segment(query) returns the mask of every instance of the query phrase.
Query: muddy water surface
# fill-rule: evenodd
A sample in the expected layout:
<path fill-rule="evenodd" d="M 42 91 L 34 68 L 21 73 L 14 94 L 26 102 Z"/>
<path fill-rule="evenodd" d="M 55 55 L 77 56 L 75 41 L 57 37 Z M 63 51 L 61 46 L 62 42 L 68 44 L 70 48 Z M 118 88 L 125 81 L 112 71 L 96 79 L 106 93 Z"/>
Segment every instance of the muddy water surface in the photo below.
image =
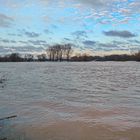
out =
<path fill-rule="evenodd" d="M 17 115 L 17 117 L 9 120 L 0 121 L 0 138 L 12 139 L 16 140 L 20 139 L 29 140 L 96 140 L 140 140 L 140 64 L 136 62 L 106 62 L 68 63 L 64 62 L 60 63 L 49 63 L 0 63 L 0 118 L 1 118 L 13 115 Z"/>

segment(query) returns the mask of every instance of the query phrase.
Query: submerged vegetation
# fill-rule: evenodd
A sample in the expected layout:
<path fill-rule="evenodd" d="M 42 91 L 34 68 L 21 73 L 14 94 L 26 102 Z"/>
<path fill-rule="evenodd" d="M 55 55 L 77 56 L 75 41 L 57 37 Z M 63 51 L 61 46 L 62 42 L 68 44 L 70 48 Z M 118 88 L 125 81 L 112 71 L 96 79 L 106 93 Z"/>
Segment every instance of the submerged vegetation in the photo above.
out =
<path fill-rule="evenodd" d="M 72 46 L 71 44 L 67 44 L 61 45 L 62 44 L 59 44 L 48 47 L 48 48 L 45 53 L 41 54 L 40 54 L 36 56 L 32 54 L 28 54 L 22 55 L 18 53 L 13 53 L 8 55 L 2 56 L 0 56 L 0 62 L 25 62 L 42 61 L 140 61 L 140 51 L 136 53 L 130 55 L 126 54 L 118 55 L 120 54 L 116 55 L 112 54 L 113 55 L 99 56 L 95 56 L 87 54 L 86 53 L 73 55 L 73 51 Z"/>

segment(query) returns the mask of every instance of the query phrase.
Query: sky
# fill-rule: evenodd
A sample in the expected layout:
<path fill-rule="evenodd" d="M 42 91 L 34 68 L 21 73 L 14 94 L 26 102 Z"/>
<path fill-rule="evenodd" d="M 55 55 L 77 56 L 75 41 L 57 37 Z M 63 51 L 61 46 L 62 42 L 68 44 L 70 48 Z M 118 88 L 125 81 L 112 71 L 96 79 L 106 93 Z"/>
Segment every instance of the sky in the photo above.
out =
<path fill-rule="evenodd" d="M 140 0 L 0 0 L 0 54 L 17 53 L 44 53 L 48 46 L 56 44 L 60 44 L 69 43 L 73 44 L 73 49 L 77 52 L 83 52 L 101 55 L 107 54 L 111 54 L 118 53 L 116 54 L 132 53 L 136 52 L 140 50 L 140 9 Z"/>

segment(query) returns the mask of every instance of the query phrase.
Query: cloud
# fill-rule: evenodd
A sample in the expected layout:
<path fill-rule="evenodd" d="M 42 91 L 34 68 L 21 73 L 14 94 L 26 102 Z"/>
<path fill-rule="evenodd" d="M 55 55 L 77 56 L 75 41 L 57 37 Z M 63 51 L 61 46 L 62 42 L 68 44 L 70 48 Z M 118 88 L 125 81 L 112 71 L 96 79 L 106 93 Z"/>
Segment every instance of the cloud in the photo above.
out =
<path fill-rule="evenodd" d="M 108 4 L 109 0 L 76 0 L 84 4 L 91 5 L 89 6 L 95 7 L 99 7 L 104 6 Z"/>
<path fill-rule="evenodd" d="M 18 29 L 18 30 L 20 33 L 18 34 L 23 35 L 25 35 L 30 38 L 35 38 L 40 36 L 40 34 L 32 31 L 28 31 L 25 29 L 21 29 L 23 30 Z"/>
<path fill-rule="evenodd" d="M 54 29 L 58 29 L 58 26 L 53 24 L 50 26 Z"/>
<path fill-rule="evenodd" d="M 0 38 L 0 42 L 3 43 L 7 43 L 5 44 L 12 43 L 16 43 L 16 41 L 14 40 L 4 39 Z"/>
<path fill-rule="evenodd" d="M 136 34 L 131 33 L 130 31 L 118 31 L 113 30 L 109 31 L 105 31 L 103 33 L 105 34 L 103 35 L 115 37 L 125 38 L 129 38 L 136 37 Z"/>
<path fill-rule="evenodd" d="M 131 51 L 135 50 L 139 50 L 140 49 L 139 44 L 135 44 L 135 40 L 137 42 L 135 39 L 133 43 L 132 40 L 130 43 L 130 40 L 120 41 L 113 40 L 115 41 L 107 42 L 97 42 L 94 47 L 93 49 L 96 50 L 101 51 L 99 50 L 110 51 L 115 50 L 113 51 L 120 50 L 125 50 L 130 51 L 131 49 Z"/>
<path fill-rule="evenodd" d="M 99 43 L 98 46 L 105 48 L 112 49 L 110 48 L 114 48 L 115 49 L 120 47 L 120 45 L 119 44 L 111 43 Z"/>
<path fill-rule="evenodd" d="M 6 35 L 11 36 L 16 36 L 21 37 L 23 35 L 21 34 L 9 33 Z"/>
<path fill-rule="evenodd" d="M 26 44 L 28 44 L 28 41 L 21 41 L 23 40 L 19 41 L 19 43 Z"/>
<path fill-rule="evenodd" d="M 87 40 L 82 42 L 84 45 L 91 46 L 95 45 L 97 43 L 95 41 Z"/>
<path fill-rule="evenodd" d="M 75 38 L 76 36 L 76 39 L 85 38 L 89 37 L 87 36 L 87 32 L 85 31 L 74 31 L 76 32 L 72 32 L 72 34 Z"/>
<path fill-rule="evenodd" d="M 15 20 L 14 19 L 4 14 L 0 13 L 0 27 L 4 28 L 8 28 L 13 24 L 11 23 Z"/>
<path fill-rule="evenodd" d="M 23 53 L 21 54 L 30 53 L 39 53 L 45 51 L 45 48 L 41 47 L 35 47 L 31 45 L 26 45 L 22 46 L 17 46 L 19 47 L 13 46 L 0 46 L 0 52 L 1 54 L 5 54 L 14 53 L 12 52 L 17 53 Z"/>
<path fill-rule="evenodd" d="M 14 40 L 11 40 L 11 43 L 18 43 Z"/>
<path fill-rule="evenodd" d="M 73 41 L 69 38 L 65 38 L 67 37 L 63 38 L 65 41 Z"/>
<path fill-rule="evenodd" d="M 128 16 L 133 14 L 139 12 L 140 1 L 138 0 L 130 0 L 132 1 L 124 0 L 71 0 L 70 2 L 74 4 L 76 9 L 81 8 L 83 10 L 87 10 L 88 8 L 91 12 L 91 16 L 94 17 L 95 11 L 98 16 L 105 14 L 105 16 L 110 16 L 115 12 L 123 15 L 127 15 Z M 57 7 L 66 7 L 70 6 L 68 4 L 69 1 L 67 0 L 39 0 L 35 1 L 31 0 L 27 1 L 7 0 L 1 0 L 5 2 L 1 2 L 2 4 L 4 3 L 6 4 L 2 6 L 6 6 L 8 3 L 8 7 L 20 7 L 32 6 L 33 3 L 37 5 L 40 5 L 44 7 L 50 7 L 50 5 L 57 5 Z M 48 15 L 46 18 L 48 22 Z M 83 14 L 83 12 L 80 13 Z M 117 13 L 116 16 L 118 16 Z M 114 14 L 113 16 L 115 16 Z M 65 6 L 62 6 L 63 5 Z M 104 13 L 105 12 L 107 13 Z"/>
<path fill-rule="evenodd" d="M 28 37 L 32 38 L 39 37 L 41 35 L 38 33 L 25 31 L 24 34 Z"/>
<path fill-rule="evenodd" d="M 1 39 L 0 42 L 6 43 L 10 43 L 11 42 L 7 39 Z"/>
<path fill-rule="evenodd" d="M 80 9 L 79 15 L 82 15 L 78 17 L 79 19 L 81 16 L 81 20 L 82 18 L 95 20 L 97 23 L 102 24 L 111 24 L 115 25 L 122 24 L 126 24 L 131 21 L 139 18 L 138 14 L 140 14 L 139 5 L 140 7 L 140 1 L 138 0 L 128 1 L 130 0 L 75 0 L 76 4 L 75 8 Z M 88 10 L 88 15 L 87 13 Z M 81 12 L 82 11 L 84 12 Z"/>
<path fill-rule="evenodd" d="M 48 43 L 44 40 L 28 40 L 28 42 L 34 45 L 40 46 L 44 46 L 44 47 L 48 46 Z"/>
<path fill-rule="evenodd" d="M 87 5 L 92 7 L 93 8 L 102 8 L 106 9 L 109 8 L 113 9 L 115 7 L 114 11 L 115 10 L 117 10 L 123 13 L 130 13 L 131 8 L 138 7 L 140 6 L 140 4 L 139 0 L 130 1 L 126 0 L 75 0 L 78 2 L 83 5 Z M 122 7 L 121 5 L 122 3 Z M 127 9 L 126 7 L 127 5 Z"/>
<path fill-rule="evenodd" d="M 34 40 L 22 41 L 22 40 L 18 42 L 21 44 L 23 44 L 37 46 L 37 47 L 41 46 L 45 47 L 49 45 L 48 44 L 45 40 Z"/>
<path fill-rule="evenodd" d="M 133 43 L 140 44 L 140 41 L 138 40 L 127 40 L 131 43 Z"/>
<path fill-rule="evenodd" d="M 91 50 L 94 51 L 106 51 L 121 50 L 127 50 L 132 49 L 132 51 L 134 47 L 135 48 L 138 46 L 134 46 L 132 43 L 131 46 L 130 48 L 127 47 L 131 45 L 126 42 L 128 41 L 124 41 L 120 42 L 122 41 L 118 41 L 104 42 L 97 42 L 93 41 L 93 45 L 91 40 L 91 43 L 90 42 L 90 40 L 88 40 L 87 43 L 88 44 L 88 43 L 91 44 L 86 46 L 86 48 Z"/>
<path fill-rule="evenodd" d="M 46 29 L 43 31 L 47 34 L 52 34 L 52 32 L 50 30 Z"/>

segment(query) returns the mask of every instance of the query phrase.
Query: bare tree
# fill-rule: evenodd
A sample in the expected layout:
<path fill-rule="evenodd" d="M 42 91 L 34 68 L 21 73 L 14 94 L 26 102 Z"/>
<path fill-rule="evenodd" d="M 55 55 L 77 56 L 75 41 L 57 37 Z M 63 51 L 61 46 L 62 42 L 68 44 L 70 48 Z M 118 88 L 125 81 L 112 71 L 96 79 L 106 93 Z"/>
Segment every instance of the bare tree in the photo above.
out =
<path fill-rule="evenodd" d="M 25 61 L 33 61 L 34 60 L 34 56 L 31 54 L 26 54 L 24 57 Z"/>
<path fill-rule="evenodd" d="M 50 45 L 46 51 L 48 56 L 48 58 L 51 62 L 52 60 L 52 47 Z"/>
<path fill-rule="evenodd" d="M 65 44 L 65 47 L 66 59 L 68 62 L 70 59 L 70 57 L 73 51 L 72 49 L 72 45 L 70 44 Z"/>
<path fill-rule="evenodd" d="M 46 50 L 48 55 L 49 60 L 52 61 L 61 61 L 65 59 L 68 61 L 69 61 L 71 55 L 73 51 L 72 52 L 72 47 L 71 46 L 73 45 L 69 44 L 61 45 L 60 44 L 56 44 L 56 45 L 51 46 Z"/>
<path fill-rule="evenodd" d="M 46 54 L 39 54 L 41 55 L 37 55 L 38 61 L 46 61 Z"/>

